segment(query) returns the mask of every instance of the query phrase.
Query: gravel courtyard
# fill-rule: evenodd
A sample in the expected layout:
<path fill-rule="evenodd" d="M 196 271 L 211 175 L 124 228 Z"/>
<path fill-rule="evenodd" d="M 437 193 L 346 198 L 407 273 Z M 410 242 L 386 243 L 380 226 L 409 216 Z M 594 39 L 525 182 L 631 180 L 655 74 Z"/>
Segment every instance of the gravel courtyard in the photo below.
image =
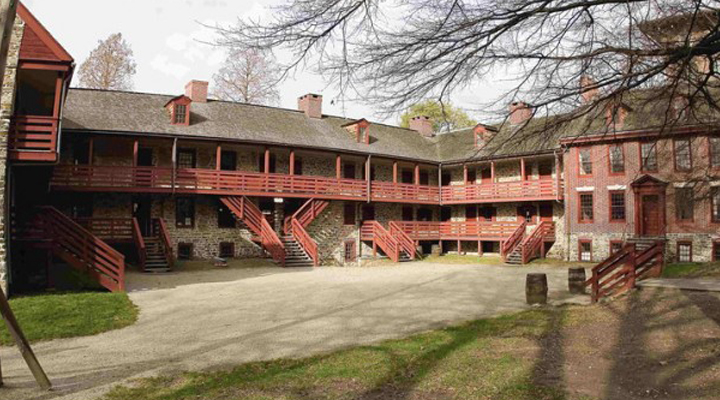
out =
<path fill-rule="evenodd" d="M 90 337 L 57 340 L 35 344 L 34 349 L 55 387 L 54 392 L 44 393 L 36 389 L 32 377 L 15 349 L 2 348 L 2 372 L 7 388 L 0 390 L 0 399 L 39 399 L 55 397 L 78 399 L 92 398 L 125 379 L 182 369 L 202 369 L 281 357 L 298 357 L 405 335 L 449 324 L 525 308 L 524 289 L 525 273 L 544 272 L 548 274 L 551 301 L 567 300 L 567 270 L 563 268 L 466 265 L 448 265 L 414 262 L 363 268 L 282 269 L 278 268 L 232 268 L 224 270 L 202 270 L 160 275 L 129 274 L 128 291 L 132 300 L 140 309 L 140 320 L 131 327 Z"/>

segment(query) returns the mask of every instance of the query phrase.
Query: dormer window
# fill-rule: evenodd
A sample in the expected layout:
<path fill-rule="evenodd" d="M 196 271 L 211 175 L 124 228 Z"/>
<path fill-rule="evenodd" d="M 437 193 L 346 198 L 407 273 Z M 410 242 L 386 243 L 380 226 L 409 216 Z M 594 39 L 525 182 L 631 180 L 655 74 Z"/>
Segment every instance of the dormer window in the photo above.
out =
<path fill-rule="evenodd" d="M 174 98 L 167 102 L 165 106 L 170 116 L 170 123 L 174 125 L 189 125 L 190 119 L 190 107 L 192 100 L 186 96 L 182 95 Z"/>
<path fill-rule="evenodd" d="M 342 126 L 346 129 L 355 140 L 355 141 L 359 143 L 370 144 L 370 123 L 365 119 L 360 119 L 349 123 Z"/>
<path fill-rule="evenodd" d="M 187 109 L 186 105 L 178 104 L 177 103 L 174 107 L 173 118 L 173 123 L 176 124 L 185 124 L 185 122 L 187 114 Z"/>

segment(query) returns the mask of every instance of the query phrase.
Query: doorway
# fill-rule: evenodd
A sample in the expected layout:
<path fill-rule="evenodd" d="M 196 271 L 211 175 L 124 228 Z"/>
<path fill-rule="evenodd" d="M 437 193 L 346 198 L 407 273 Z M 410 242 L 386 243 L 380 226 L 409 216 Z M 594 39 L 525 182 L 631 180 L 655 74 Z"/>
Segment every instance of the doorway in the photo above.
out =
<path fill-rule="evenodd" d="M 641 201 L 642 229 L 642 236 L 660 236 L 662 233 L 660 217 L 660 202 L 659 195 L 642 195 Z"/>
<path fill-rule="evenodd" d="M 140 230 L 143 237 L 152 235 L 152 220 L 151 215 L 152 205 L 152 201 L 151 197 L 143 196 L 133 198 L 132 207 L 132 216 L 137 219 Z"/>

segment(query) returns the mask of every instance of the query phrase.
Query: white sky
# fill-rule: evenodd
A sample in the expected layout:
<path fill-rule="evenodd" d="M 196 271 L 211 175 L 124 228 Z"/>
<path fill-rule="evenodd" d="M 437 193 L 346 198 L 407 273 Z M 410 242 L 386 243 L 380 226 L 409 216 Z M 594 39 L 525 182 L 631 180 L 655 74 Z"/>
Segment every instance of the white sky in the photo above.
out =
<path fill-rule="evenodd" d="M 75 59 L 78 65 L 82 63 L 100 39 L 105 39 L 112 33 L 121 32 L 132 47 L 137 65 L 137 73 L 134 78 L 134 91 L 170 94 L 179 94 L 183 92 L 185 83 L 192 79 L 210 80 L 224 58 L 223 50 L 199 42 L 212 40 L 214 32 L 199 23 L 229 25 L 239 17 L 263 15 L 266 6 L 279 0 L 128 0 L 118 1 L 96 0 L 22 0 L 27 7 Z M 329 104 L 338 94 L 322 78 L 305 71 L 300 71 L 280 85 L 281 107 L 296 108 L 298 96 L 307 93 L 320 93 L 324 96 L 323 113 L 378 120 L 374 112 L 381 110 L 358 102 L 345 102 L 345 111 L 339 101 Z M 463 108 L 476 118 L 478 114 L 472 111 L 501 93 L 502 82 L 496 82 L 468 89 L 452 98 L 454 104 Z M 396 123 L 396 117 L 384 122 Z"/>

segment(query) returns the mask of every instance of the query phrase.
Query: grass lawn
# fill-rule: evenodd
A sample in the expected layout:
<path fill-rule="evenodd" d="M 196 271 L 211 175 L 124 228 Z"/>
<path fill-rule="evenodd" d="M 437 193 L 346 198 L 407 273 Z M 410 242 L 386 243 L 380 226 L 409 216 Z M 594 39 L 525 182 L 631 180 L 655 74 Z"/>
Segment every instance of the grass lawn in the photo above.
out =
<path fill-rule="evenodd" d="M 132 324 L 137 320 L 138 310 L 125 293 L 87 292 L 79 293 L 47 294 L 14 298 L 10 300 L 10 305 L 20 325 L 29 341 L 33 342 L 37 341 L 98 334 L 109 330 L 118 329 Z M 9 345 L 14 343 L 11 338 L 5 324 L 0 324 L 0 344 Z"/>
<path fill-rule="evenodd" d="M 719 326 L 715 320 L 720 301 L 720 294 L 646 288 L 606 304 L 537 309 L 473 322 L 370 345 L 355 347 L 305 359 L 284 359 L 243 364 L 230 369 L 214 369 L 201 372 L 173 372 L 156 377 L 133 380 L 126 386 L 117 386 L 104 396 L 103 400 L 310 400 L 436 400 L 584 400 L 607 399 L 640 400 L 651 398 L 716 400 L 720 371 L 717 367 Z"/>
<path fill-rule="evenodd" d="M 713 262 L 709 263 L 672 263 L 665 266 L 663 270 L 662 276 L 666 278 L 689 278 L 712 277 L 720 278 L 720 262 Z"/>

